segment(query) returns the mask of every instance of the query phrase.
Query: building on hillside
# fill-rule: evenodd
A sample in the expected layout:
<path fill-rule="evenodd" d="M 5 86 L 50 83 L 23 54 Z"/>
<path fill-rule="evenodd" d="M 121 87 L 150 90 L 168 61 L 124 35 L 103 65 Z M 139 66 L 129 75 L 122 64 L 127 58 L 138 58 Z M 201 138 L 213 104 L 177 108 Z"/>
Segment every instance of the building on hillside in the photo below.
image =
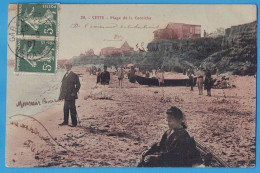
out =
<path fill-rule="evenodd" d="M 195 25 L 180 23 L 169 23 L 166 27 L 165 29 L 159 29 L 153 32 L 154 34 L 154 40 L 165 40 L 182 39 L 199 38 L 201 37 L 201 25 Z"/>
<path fill-rule="evenodd" d="M 112 47 L 106 47 L 101 49 L 100 55 L 106 55 L 104 56 L 109 55 L 130 55 L 134 53 L 135 52 L 133 47 L 130 47 L 128 43 L 126 42 L 128 41 L 125 41 L 120 48 Z"/>
<path fill-rule="evenodd" d="M 121 47 L 122 48 L 120 48 L 123 54 L 130 54 L 134 52 L 134 48 L 129 46 L 129 45 L 126 40 Z"/>
<path fill-rule="evenodd" d="M 101 55 L 111 55 L 118 54 L 122 54 L 122 52 L 118 49 L 120 48 L 110 47 L 104 47 L 106 48 L 102 48 L 100 54 Z"/>

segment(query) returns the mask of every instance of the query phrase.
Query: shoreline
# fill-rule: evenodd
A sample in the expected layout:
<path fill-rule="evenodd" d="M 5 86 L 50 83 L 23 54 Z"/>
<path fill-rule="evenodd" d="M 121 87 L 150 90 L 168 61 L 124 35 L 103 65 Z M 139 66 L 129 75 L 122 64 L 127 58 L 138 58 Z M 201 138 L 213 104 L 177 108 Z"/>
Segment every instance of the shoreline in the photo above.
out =
<path fill-rule="evenodd" d="M 11 116 L 20 113 L 32 115 L 36 114 L 45 110 L 52 106 L 48 101 L 57 99 L 58 97 L 61 79 L 65 73 L 63 70 L 57 71 L 57 75 L 47 76 L 44 75 L 44 80 L 42 80 L 43 76 L 41 77 L 38 75 L 21 75 L 17 76 L 17 75 L 13 73 L 13 69 L 9 68 L 7 70 L 8 78 L 7 83 L 8 89 L 7 87 L 6 110 L 6 114 L 7 120 L 9 116 Z M 44 100 L 48 102 L 45 104 Z"/>

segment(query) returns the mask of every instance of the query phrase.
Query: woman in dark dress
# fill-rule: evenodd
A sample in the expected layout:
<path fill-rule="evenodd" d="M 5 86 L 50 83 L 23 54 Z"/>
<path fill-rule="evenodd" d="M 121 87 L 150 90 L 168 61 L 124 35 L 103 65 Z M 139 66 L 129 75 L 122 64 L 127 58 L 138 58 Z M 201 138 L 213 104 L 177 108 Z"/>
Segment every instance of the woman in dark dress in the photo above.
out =
<path fill-rule="evenodd" d="M 193 164 L 198 164 L 203 163 L 201 159 L 200 154 L 196 148 L 196 144 L 193 138 L 191 138 L 186 130 L 185 131 L 186 126 L 184 122 L 184 116 L 181 110 L 174 106 L 167 110 L 166 115 L 167 113 L 167 118 L 169 129 L 164 133 L 160 142 L 154 145 L 146 152 L 142 156 L 142 160 L 137 167 L 192 167 Z"/>

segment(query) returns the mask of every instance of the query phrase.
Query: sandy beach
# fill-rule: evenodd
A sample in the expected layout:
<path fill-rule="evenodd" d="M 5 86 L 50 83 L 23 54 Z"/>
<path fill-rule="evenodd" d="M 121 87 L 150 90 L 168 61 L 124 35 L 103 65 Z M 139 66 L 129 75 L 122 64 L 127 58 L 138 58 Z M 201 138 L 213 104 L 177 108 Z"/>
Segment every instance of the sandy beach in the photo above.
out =
<path fill-rule="evenodd" d="M 180 108 L 185 114 L 189 132 L 195 139 L 200 141 L 212 150 L 225 161 L 233 167 L 255 167 L 255 161 L 256 84 L 256 79 L 252 76 L 230 76 L 230 83 L 236 87 L 225 89 L 212 89 L 212 97 L 206 97 L 206 91 L 205 89 L 203 95 L 199 95 L 197 86 L 191 92 L 189 87 L 152 87 L 129 83 L 127 79 L 123 79 L 123 88 L 119 90 L 117 76 L 112 75 L 111 84 L 107 87 L 98 85 L 95 87 L 96 75 L 90 75 L 83 69 L 78 68 L 72 70 L 83 75 L 80 77 L 81 87 L 79 94 L 79 98 L 76 103 L 78 115 L 80 122 L 77 127 L 63 126 L 58 126 L 63 120 L 63 102 L 54 103 L 53 106 L 34 116 L 35 119 L 29 118 L 8 124 L 6 128 L 6 166 L 11 167 L 136 167 L 141 157 L 141 153 L 145 151 L 152 144 L 159 141 L 163 133 L 168 128 L 166 120 L 165 112 L 170 106 L 174 105 Z"/>

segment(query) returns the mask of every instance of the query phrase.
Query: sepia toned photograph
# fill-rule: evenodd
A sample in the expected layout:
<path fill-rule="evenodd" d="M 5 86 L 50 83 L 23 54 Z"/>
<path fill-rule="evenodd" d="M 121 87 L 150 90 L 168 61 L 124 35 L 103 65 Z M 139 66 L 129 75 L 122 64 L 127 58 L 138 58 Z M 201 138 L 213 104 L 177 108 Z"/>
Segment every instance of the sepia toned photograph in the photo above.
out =
<path fill-rule="evenodd" d="M 41 3 L 43 4 L 9 4 L 8 11 L 7 89 L 6 100 L 6 128 L 5 163 L 7 167 L 175 167 L 198 167 L 202 168 L 213 167 L 255 167 L 256 153 L 256 117 L 257 25 L 257 5 L 223 5 L 131 4 L 92 5 L 54 4 Z"/>

